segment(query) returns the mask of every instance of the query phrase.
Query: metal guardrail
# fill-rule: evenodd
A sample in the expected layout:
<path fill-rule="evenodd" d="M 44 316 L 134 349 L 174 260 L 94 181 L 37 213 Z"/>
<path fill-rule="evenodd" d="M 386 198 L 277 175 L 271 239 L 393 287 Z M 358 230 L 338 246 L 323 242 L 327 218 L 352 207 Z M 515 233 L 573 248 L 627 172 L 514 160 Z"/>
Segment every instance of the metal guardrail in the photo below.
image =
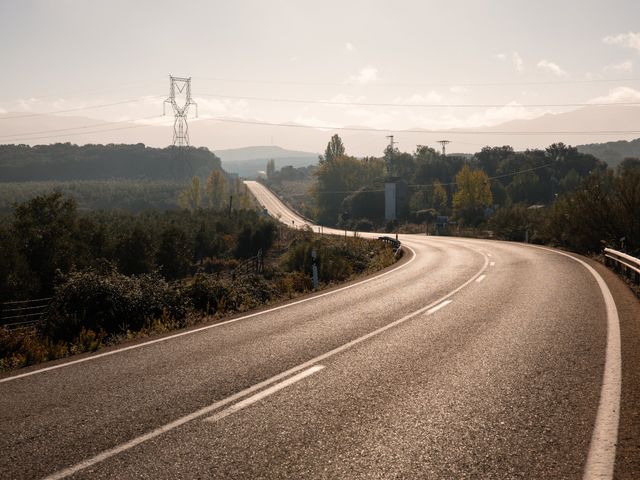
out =
<path fill-rule="evenodd" d="M 37 324 L 41 322 L 50 304 L 52 298 L 42 298 L 33 300 L 5 302 L 0 305 L 0 327 L 11 329 L 15 329 L 28 327 Z"/>
<path fill-rule="evenodd" d="M 385 243 L 389 243 L 392 247 L 394 251 L 394 256 L 397 260 L 402 254 L 401 242 L 400 241 L 388 236 L 381 236 L 377 238 Z"/>
<path fill-rule="evenodd" d="M 636 284 L 640 284 L 640 259 L 624 253 L 608 248 L 604 248 L 605 264 L 620 273 L 624 274 L 634 281 Z"/>

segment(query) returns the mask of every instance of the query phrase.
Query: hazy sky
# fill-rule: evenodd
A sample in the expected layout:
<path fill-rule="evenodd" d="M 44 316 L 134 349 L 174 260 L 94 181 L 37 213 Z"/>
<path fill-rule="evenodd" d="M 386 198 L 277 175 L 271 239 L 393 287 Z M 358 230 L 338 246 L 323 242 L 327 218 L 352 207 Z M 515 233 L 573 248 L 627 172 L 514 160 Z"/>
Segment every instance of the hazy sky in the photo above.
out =
<path fill-rule="evenodd" d="M 373 1 L 327 0 L 267 1 L 49 0 L 0 0 L 1 112 L 45 112 L 140 98 L 136 103 L 79 111 L 74 114 L 109 120 L 139 119 L 162 113 L 162 98 L 168 94 L 168 75 L 191 76 L 193 93 L 202 117 L 236 117 L 269 122 L 297 122 L 312 125 L 361 125 L 382 128 L 441 128 L 492 125 L 508 120 L 575 108 L 526 105 L 640 101 L 640 1 L 583 0 Z M 496 104 L 504 107 L 457 108 L 408 107 L 401 104 Z M 289 103 L 285 99 L 352 104 Z M 356 105 L 352 103 L 383 103 L 389 106 Z"/>

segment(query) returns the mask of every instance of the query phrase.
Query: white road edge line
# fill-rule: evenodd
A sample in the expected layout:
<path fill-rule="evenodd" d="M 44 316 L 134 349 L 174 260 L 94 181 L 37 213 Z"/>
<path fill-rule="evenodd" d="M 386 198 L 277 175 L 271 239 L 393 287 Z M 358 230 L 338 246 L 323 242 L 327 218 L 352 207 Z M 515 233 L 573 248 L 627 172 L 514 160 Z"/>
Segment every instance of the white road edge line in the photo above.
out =
<path fill-rule="evenodd" d="M 134 345 L 116 349 L 109 351 L 51 366 L 15 375 L 0 379 L 0 383 L 9 382 L 22 378 L 59 369 L 113 355 L 163 342 L 184 336 L 219 327 L 276 311 L 287 308 L 340 292 L 375 280 L 395 272 L 407 266 L 414 261 L 416 254 L 412 248 L 405 245 L 403 248 L 408 248 L 413 254 L 412 258 L 408 261 L 386 272 L 334 290 L 298 300 L 290 303 L 222 322 L 201 327 L 194 329 L 147 341 Z"/>
<path fill-rule="evenodd" d="M 479 283 L 483 281 L 486 277 L 486 275 L 482 274 L 484 275 L 482 275 L 476 279 L 476 282 Z"/>
<path fill-rule="evenodd" d="M 450 292 L 426 306 L 419 309 L 399 319 L 329 351 L 239 392 L 158 428 L 139 437 L 100 453 L 75 465 L 49 475 L 43 480 L 59 480 L 74 474 L 79 471 L 94 465 L 156 437 L 170 431 L 202 416 L 210 413 L 224 406 L 291 375 L 307 368 L 311 367 L 320 362 L 384 332 L 425 312 L 446 300 L 474 282 L 476 278 L 488 268 L 488 258 L 484 256 L 485 260 L 483 265 L 479 271 L 466 281 Z"/>
<path fill-rule="evenodd" d="M 551 249 L 533 246 L 534 247 L 565 256 L 579 263 L 587 269 L 595 279 L 601 291 L 605 303 L 607 316 L 607 341 L 602 386 L 595 422 L 583 475 L 583 480 L 608 479 L 613 479 L 614 471 L 619 422 L 621 391 L 621 346 L 619 317 L 614 299 L 606 283 L 595 269 L 582 260 L 566 253 Z"/>
<path fill-rule="evenodd" d="M 447 300 L 435 306 L 427 311 L 427 315 L 430 315 L 445 307 L 451 303 L 452 303 L 452 300 Z"/>
<path fill-rule="evenodd" d="M 266 397 L 303 379 L 325 368 L 323 365 L 316 365 L 308 369 L 275 385 L 272 386 L 225 409 L 203 420 L 212 423 L 218 421 L 230 415 L 255 403 Z"/>

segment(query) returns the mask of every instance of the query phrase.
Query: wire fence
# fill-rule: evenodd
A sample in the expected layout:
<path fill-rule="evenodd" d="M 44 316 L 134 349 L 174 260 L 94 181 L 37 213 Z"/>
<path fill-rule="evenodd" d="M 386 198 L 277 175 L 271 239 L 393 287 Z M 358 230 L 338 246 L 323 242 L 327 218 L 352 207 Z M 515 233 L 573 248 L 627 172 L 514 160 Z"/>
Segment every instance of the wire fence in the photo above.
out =
<path fill-rule="evenodd" d="M 45 298 L 22 301 L 17 301 L 5 302 L 0 304 L 0 326 L 9 329 L 15 329 L 24 328 L 36 325 L 42 321 L 53 298 Z"/>

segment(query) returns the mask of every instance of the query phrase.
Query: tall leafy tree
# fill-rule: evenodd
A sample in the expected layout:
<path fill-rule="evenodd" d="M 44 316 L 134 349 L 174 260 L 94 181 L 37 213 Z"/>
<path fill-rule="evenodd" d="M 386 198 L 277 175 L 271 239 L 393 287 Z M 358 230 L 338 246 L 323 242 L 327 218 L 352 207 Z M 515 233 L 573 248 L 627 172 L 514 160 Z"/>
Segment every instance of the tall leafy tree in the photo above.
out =
<path fill-rule="evenodd" d="M 55 272 L 59 270 L 64 273 L 69 271 L 74 261 L 74 240 L 77 229 L 77 214 L 75 200 L 64 197 L 59 191 L 48 195 L 36 197 L 30 201 L 19 205 L 15 209 L 12 232 L 19 240 L 19 250 L 27 261 L 29 269 L 34 273 L 39 282 L 41 293 L 48 294 L 53 287 Z"/>
<path fill-rule="evenodd" d="M 180 207 L 187 210 L 193 211 L 201 207 L 201 203 L 200 180 L 198 176 L 193 176 L 191 183 L 180 193 L 178 200 Z"/>
<path fill-rule="evenodd" d="M 484 211 L 485 207 L 492 205 L 493 201 L 489 179 L 485 172 L 478 170 L 473 170 L 466 164 L 456 176 L 457 190 L 453 197 L 453 205 L 457 216 L 466 224 L 470 224 L 474 225 L 483 219 Z"/>
<path fill-rule="evenodd" d="M 213 209 L 218 210 L 222 209 L 226 203 L 227 193 L 227 183 L 224 176 L 220 170 L 213 170 L 207 179 L 205 187 L 205 194 L 206 206 Z"/>
<path fill-rule="evenodd" d="M 323 164 L 325 162 L 331 162 L 345 155 L 345 148 L 341 139 L 339 135 L 335 134 L 331 138 L 329 142 L 326 147 L 324 156 L 320 156 L 320 164 Z"/>

